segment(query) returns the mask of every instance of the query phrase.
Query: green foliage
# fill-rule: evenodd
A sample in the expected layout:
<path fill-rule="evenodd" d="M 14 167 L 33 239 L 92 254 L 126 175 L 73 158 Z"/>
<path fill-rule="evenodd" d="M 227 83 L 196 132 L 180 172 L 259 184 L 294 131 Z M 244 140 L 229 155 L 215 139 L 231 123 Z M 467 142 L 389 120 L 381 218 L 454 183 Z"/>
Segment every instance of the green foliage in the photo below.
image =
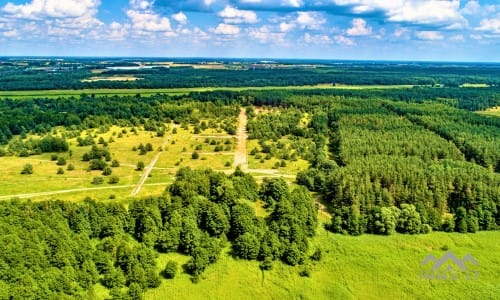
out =
<path fill-rule="evenodd" d="M 177 272 L 178 266 L 177 262 L 171 260 L 169 261 L 168 261 L 163 272 L 163 276 L 168 279 L 172 279 L 176 276 Z"/>
<path fill-rule="evenodd" d="M 26 175 L 33 174 L 33 166 L 30 164 L 25 164 L 21 172 L 21 174 Z"/>
<path fill-rule="evenodd" d="M 145 163 L 142 161 L 138 161 L 136 165 L 136 170 L 138 171 L 142 171 L 145 167 Z"/>

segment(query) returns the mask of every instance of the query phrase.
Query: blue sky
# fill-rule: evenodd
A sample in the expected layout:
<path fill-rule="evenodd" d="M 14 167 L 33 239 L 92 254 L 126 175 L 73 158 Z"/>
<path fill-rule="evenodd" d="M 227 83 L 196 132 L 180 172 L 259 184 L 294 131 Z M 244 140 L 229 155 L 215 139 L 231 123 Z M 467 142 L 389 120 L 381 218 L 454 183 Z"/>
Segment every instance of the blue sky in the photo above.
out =
<path fill-rule="evenodd" d="M 490 0 L 479 1 L 435 0 L 187 0 L 181 1 L 153 0 L 0 0 L 0 55 L 126 56 L 197 57 L 249 57 L 347 59 L 465 61 L 500 61 L 500 2 Z"/>

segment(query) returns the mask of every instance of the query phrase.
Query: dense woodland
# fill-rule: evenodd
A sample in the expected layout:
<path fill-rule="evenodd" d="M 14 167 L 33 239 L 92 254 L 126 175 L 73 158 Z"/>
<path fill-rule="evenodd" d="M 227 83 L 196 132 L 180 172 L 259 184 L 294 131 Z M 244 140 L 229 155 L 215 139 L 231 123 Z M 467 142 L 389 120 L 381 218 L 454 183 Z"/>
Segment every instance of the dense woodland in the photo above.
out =
<path fill-rule="evenodd" d="M 117 199 L 103 203 L 87 199 L 81 203 L 55 201 L 37 202 L 13 200 L 0 203 L 0 299 L 94 299 L 96 283 L 106 287 L 112 299 L 140 299 L 143 292 L 160 284 L 162 278 L 173 278 L 179 272 L 189 273 L 194 283 L 203 280 L 203 271 L 217 261 L 224 248 L 237 259 L 258 260 L 263 273 L 279 261 L 291 265 L 308 265 L 309 261 L 321 259 L 321 251 L 308 246 L 318 226 L 317 211 L 311 192 L 315 192 L 331 219 L 325 226 L 334 233 L 357 235 L 366 233 L 387 235 L 395 233 L 418 234 L 436 231 L 471 233 L 481 230 L 498 230 L 500 222 L 500 118 L 477 115 L 476 110 L 500 105 L 500 88 L 419 87 L 410 89 L 316 90 L 283 90 L 198 92 L 180 96 L 97 96 L 83 94 L 79 97 L 55 99 L 4 99 L 0 101 L 0 155 L 26 156 L 39 154 L 71 151 L 66 140 L 78 136 L 78 145 L 95 145 L 81 158 L 89 163 L 109 157 L 105 144 L 80 136 L 85 130 L 96 128 L 104 132 L 112 125 L 143 128 L 162 137 L 171 122 L 186 126 L 222 126 L 226 132 L 234 134 L 236 118 L 242 106 L 247 108 L 249 138 L 258 140 L 258 147 L 248 150 L 250 156 L 264 160 L 274 158 L 279 160 L 277 167 L 298 159 L 307 160 L 309 167 L 296 174 L 298 186 L 292 188 L 281 178 L 265 179 L 259 186 L 252 176 L 238 169 L 230 176 L 210 170 L 179 169 L 173 184 L 167 186 L 162 196 L 125 202 Z M 386 76 L 381 66 L 361 66 L 343 74 L 332 69 L 302 70 L 304 77 L 271 70 L 247 70 L 233 85 L 277 85 L 318 83 L 319 73 L 346 79 L 352 74 L 353 84 L 372 83 Z M 416 77 L 424 84 L 443 83 L 453 85 L 474 80 L 497 84 L 494 67 L 476 70 L 459 67 L 436 67 L 424 78 L 414 65 L 413 70 L 378 83 L 415 83 Z M 163 267 L 155 264 L 159 253 L 178 252 L 191 257 L 185 265 L 179 267 L 173 260 Z M 230 77 L 214 75 L 217 81 L 198 81 L 202 85 L 227 85 Z M 22 89 L 15 80 L 2 81 L 0 89 Z M 257 200 L 262 204 L 266 212 L 265 216 L 257 216 L 252 206 Z M 56 80 L 41 82 L 41 88 L 52 88 L 60 81 L 55 73 Z M 191 72 L 180 70 L 158 70 L 167 74 L 161 81 L 168 85 L 168 72 Z M 73 73 L 64 73 L 69 75 L 65 84 L 78 81 Z M 54 132 L 56 126 L 66 126 L 63 134 Z M 373 77 L 359 76 L 357 72 L 373 72 Z M 0 72 L 8 73 L 9 66 L 4 64 Z M 193 82 L 186 73 L 186 85 Z M 75 75 L 86 71 L 74 68 Z M 215 120 L 203 125 L 201 120 Z M 10 76 L 22 76 L 14 72 Z"/>
<path fill-rule="evenodd" d="M 94 284 L 99 283 L 108 288 L 112 299 L 141 299 L 144 290 L 157 287 L 160 283 L 160 277 L 171 278 L 182 269 L 192 276 L 193 283 L 200 280 L 205 269 L 211 264 L 216 262 L 223 248 L 231 246 L 232 255 L 236 258 L 261 261 L 262 272 L 273 267 L 273 261 L 279 260 L 291 265 L 304 264 L 313 253 L 309 246 L 308 238 L 314 236 L 317 223 L 317 213 L 311 194 L 304 188 L 289 189 L 283 179 L 269 179 L 259 188 L 252 176 L 237 170 L 230 176 L 208 170 L 193 170 L 186 168 L 179 170 L 176 180 L 162 197 L 138 200 L 131 203 L 127 207 L 116 203 L 98 203 L 89 199 L 79 204 L 57 201 L 33 203 L 16 201 L 0 202 L 0 299 L 94 299 Z M 184 266 L 169 263 L 165 266 L 156 266 L 157 253 L 179 252 L 192 257 Z M 258 198 L 265 200 L 269 216 L 265 218 L 256 216 L 250 204 Z M 318 254 L 312 258 L 318 259 Z"/>

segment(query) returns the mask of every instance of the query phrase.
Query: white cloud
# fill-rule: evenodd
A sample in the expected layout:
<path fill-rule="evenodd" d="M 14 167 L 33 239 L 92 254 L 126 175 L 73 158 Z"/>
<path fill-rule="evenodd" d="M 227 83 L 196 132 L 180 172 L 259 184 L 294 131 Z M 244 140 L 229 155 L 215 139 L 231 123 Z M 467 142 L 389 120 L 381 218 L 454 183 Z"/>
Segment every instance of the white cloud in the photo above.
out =
<path fill-rule="evenodd" d="M 169 19 L 166 17 L 160 17 L 158 14 L 150 12 L 143 12 L 132 10 L 126 12 L 127 16 L 131 19 L 133 28 L 140 31 L 150 32 L 154 32 L 171 31 L 171 27 Z"/>
<path fill-rule="evenodd" d="M 416 33 L 417 38 L 418 38 L 422 40 L 427 40 L 432 41 L 443 40 L 444 37 L 443 36 L 440 32 L 436 31 L 420 31 Z"/>
<path fill-rule="evenodd" d="M 19 35 L 17 31 L 14 29 L 12 30 L 6 31 L 2 33 L 3 36 L 9 38 L 13 38 L 18 36 Z"/>
<path fill-rule="evenodd" d="M 220 17 L 224 18 L 224 22 L 228 24 L 239 24 L 243 23 L 250 24 L 257 23 L 258 19 L 256 13 L 252 11 L 246 10 L 240 10 L 236 8 L 232 7 L 228 5 L 218 14 Z"/>
<path fill-rule="evenodd" d="M 304 3 L 302 0 L 283 0 L 282 3 L 283 6 L 289 6 L 297 8 L 302 7 Z"/>
<path fill-rule="evenodd" d="M 466 40 L 465 39 L 463 35 L 461 34 L 456 34 L 458 35 L 451 36 L 450 39 L 452 41 L 462 42 Z"/>
<path fill-rule="evenodd" d="M 32 0 L 32 3 L 16 5 L 10 2 L 5 5 L 1 10 L 5 13 L 12 17 L 28 19 L 37 19 L 45 17 L 62 18 L 70 18 L 81 17 L 87 15 L 94 16 L 97 12 L 98 7 L 100 4 L 100 0 L 63 0 L 65 1 L 57 0 Z"/>
<path fill-rule="evenodd" d="M 452 0 L 448 1 L 442 0 L 396 0 L 392 1 L 386 0 L 332 0 L 336 5 L 351 7 L 352 11 L 359 14 L 381 11 L 386 15 L 387 20 L 392 22 L 411 23 L 425 25 L 447 26 L 451 24 L 460 24 L 463 28 L 467 23 L 466 19 L 461 14 L 459 10 L 460 0 Z"/>
<path fill-rule="evenodd" d="M 154 1 L 136 0 L 130 0 L 130 5 L 133 9 L 138 10 L 147 10 L 152 9 L 154 2 Z"/>
<path fill-rule="evenodd" d="M 107 36 L 108 39 L 113 40 L 125 40 L 128 35 L 129 31 L 128 31 L 130 26 L 128 25 L 123 25 L 117 22 L 112 22 L 109 26 L 109 33 Z"/>
<path fill-rule="evenodd" d="M 311 34 L 306 32 L 304 35 L 304 39 L 306 43 L 313 44 L 329 44 L 333 43 L 329 36 L 323 34 L 311 35 Z"/>
<path fill-rule="evenodd" d="M 475 29 L 479 31 L 482 31 L 491 33 L 496 34 L 500 34 L 500 15 L 498 18 L 488 19 L 484 19 L 480 21 L 480 26 L 476 27 Z"/>
<path fill-rule="evenodd" d="M 297 17 L 295 21 L 297 25 L 301 27 L 303 29 L 309 29 L 316 30 L 321 29 L 322 25 L 326 23 L 326 20 L 321 13 L 317 12 L 299 12 L 297 13 Z"/>
<path fill-rule="evenodd" d="M 356 18 L 352 20 L 352 27 L 350 28 L 346 31 L 349 36 L 363 36 L 370 35 L 372 32 L 372 28 L 368 26 L 368 28 L 366 22 L 366 21 L 360 18 Z"/>
<path fill-rule="evenodd" d="M 229 24 L 221 23 L 215 28 L 214 33 L 224 35 L 236 35 L 240 33 L 240 28 L 237 26 Z"/>
<path fill-rule="evenodd" d="M 410 32 L 409 31 L 407 28 L 399 27 L 394 30 L 394 36 L 398 38 L 406 35 Z"/>
<path fill-rule="evenodd" d="M 347 46 L 351 46 L 355 45 L 355 42 L 353 40 L 342 35 L 336 35 L 334 38 L 335 42 L 338 44 Z"/>
<path fill-rule="evenodd" d="M 296 24 L 291 22 L 287 23 L 288 22 L 281 22 L 279 26 L 281 31 L 283 32 L 287 32 L 293 30 L 296 26 Z"/>
<path fill-rule="evenodd" d="M 172 15 L 172 19 L 179 23 L 180 24 L 186 24 L 187 22 L 187 17 L 183 12 L 179 12 L 179 13 Z"/>
<path fill-rule="evenodd" d="M 461 11 L 463 14 L 468 15 L 475 15 L 479 13 L 481 8 L 481 7 L 478 1 L 469 1 L 464 7 Z"/>
<path fill-rule="evenodd" d="M 266 43 L 264 44 L 273 43 L 281 44 L 285 43 L 285 34 L 286 33 L 273 31 L 268 25 L 257 28 L 252 28 L 248 29 L 248 35 L 252 38 L 257 40 L 261 43 Z"/>

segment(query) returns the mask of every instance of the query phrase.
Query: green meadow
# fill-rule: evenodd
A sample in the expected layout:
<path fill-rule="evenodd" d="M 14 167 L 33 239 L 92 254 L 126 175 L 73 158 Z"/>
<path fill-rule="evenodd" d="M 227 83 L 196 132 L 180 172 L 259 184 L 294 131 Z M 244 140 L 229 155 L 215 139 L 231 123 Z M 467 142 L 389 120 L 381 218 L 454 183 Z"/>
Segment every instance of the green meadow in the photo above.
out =
<path fill-rule="evenodd" d="M 498 299 L 500 292 L 500 259 L 497 254 L 500 250 L 500 233 L 495 231 L 469 234 L 435 232 L 427 235 L 406 235 L 398 234 L 390 236 L 364 235 L 357 237 L 332 234 L 320 227 L 317 235 L 312 241 L 312 249 L 321 248 L 323 256 L 320 262 L 310 263 L 311 277 L 302 277 L 298 274 L 305 266 L 292 267 L 279 262 L 274 262 L 273 269 L 262 273 L 258 262 L 234 259 L 230 254 L 229 247 L 224 251 L 218 262 L 208 267 L 199 283 L 195 284 L 190 281 L 190 276 L 179 272 L 175 278 L 170 280 L 163 279 L 160 287 L 146 292 L 145 299 L 325 299 Z M 460 258 L 469 253 L 478 261 L 479 278 L 468 280 L 462 278 L 458 280 L 432 280 L 424 279 L 420 276 L 421 268 L 420 263 L 430 253 L 439 258 L 446 253 L 446 249 L 451 250 Z M 166 254 L 159 257 L 158 265 L 163 268 L 168 260 L 177 261 L 181 266 L 190 258 L 179 254 Z"/>

